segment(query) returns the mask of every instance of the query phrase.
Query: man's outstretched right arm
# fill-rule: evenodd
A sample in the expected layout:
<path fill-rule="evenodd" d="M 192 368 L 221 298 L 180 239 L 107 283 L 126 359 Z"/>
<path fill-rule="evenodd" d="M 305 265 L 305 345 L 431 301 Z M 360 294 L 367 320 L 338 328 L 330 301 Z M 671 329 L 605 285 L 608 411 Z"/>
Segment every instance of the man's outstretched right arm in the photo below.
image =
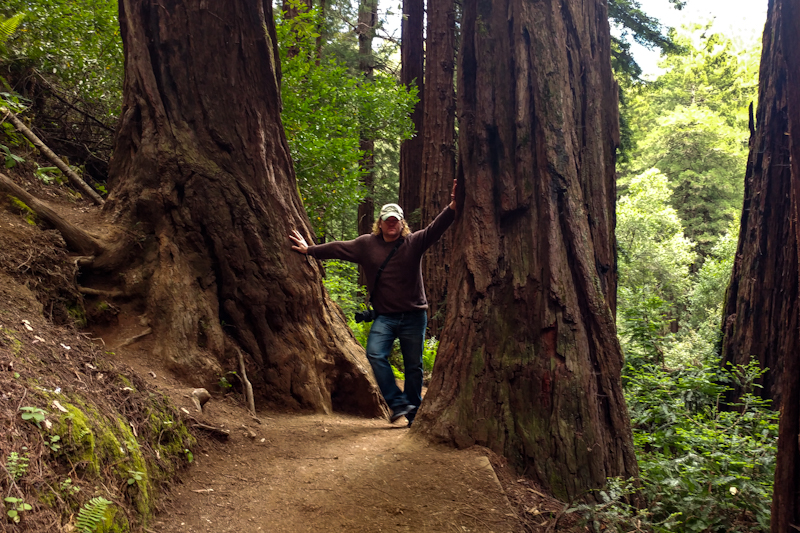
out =
<path fill-rule="evenodd" d="M 309 245 L 297 230 L 293 230 L 289 237 L 294 244 L 291 248 L 300 253 L 309 255 L 318 259 L 338 259 L 358 263 L 360 259 L 360 252 L 361 246 L 359 241 L 369 236 L 363 236 L 358 239 L 349 241 L 336 241 L 319 245 Z"/>

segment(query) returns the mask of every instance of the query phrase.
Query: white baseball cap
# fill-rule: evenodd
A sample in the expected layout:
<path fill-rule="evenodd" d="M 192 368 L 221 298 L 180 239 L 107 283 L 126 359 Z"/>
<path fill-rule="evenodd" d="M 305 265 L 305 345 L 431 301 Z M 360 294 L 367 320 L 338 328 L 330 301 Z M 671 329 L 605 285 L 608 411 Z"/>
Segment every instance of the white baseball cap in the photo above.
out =
<path fill-rule="evenodd" d="M 385 221 L 389 218 L 394 217 L 401 221 L 404 217 L 403 210 L 399 205 L 392 203 L 386 204 L 381 208 L 380 214 L 380 218 Z"/>

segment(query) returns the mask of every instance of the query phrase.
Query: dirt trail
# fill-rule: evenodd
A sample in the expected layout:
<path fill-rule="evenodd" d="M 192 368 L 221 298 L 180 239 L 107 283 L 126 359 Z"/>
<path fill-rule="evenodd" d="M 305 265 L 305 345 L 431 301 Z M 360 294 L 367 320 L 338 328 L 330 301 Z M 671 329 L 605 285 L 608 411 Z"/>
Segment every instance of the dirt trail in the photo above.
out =
<path fill-rule="evenodd" d="M 202 440 L 191 468 L 182 475 L 165 502 L 165 510 L 147 527 L 151 533 L 250 532 L 487 532 L 502 533 L 523 531 L 523 527 L 508 500 L 485 454 L 480 449 L 458 450 L 431 444 L 412 433 L 404 424 L 390 425 L 387 421 L 346 416 L 260 412 L 261 425 L 254 421 L 236 398 L 216 396 L 203 408 L 203 420 L 231 430 L 228 441 Z M 148 359 L 148 340 L 117 350 L 114 359 L 132 367 L 142 377 L 169 394 L 183 409 L 196 412 L 185 386 L 174 381 L 155 361 Z M 113 339 L 106 338 L 107 346 L 113 348 Z M 128 333 L 117 330 L 120 339 Z"/>

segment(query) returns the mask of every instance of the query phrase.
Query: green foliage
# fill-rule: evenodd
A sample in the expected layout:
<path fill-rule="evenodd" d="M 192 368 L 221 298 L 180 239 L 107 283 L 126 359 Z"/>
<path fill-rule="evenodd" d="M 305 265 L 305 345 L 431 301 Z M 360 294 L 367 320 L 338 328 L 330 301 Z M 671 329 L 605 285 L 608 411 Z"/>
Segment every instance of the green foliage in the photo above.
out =
<path fill-rule="evenodd" d="M 51 184 L 55 182 L 59 184 L 63 183 L 65 180 L 60 170 L 56 167 L 40 167 L 37 163 L 37 168 L 35 172 L 36 177 L 46 184 Z"/>
<path fill-rule="evenodd" d="M 653 367 L 636 370 L 629 366 L 625 375 L 627 397 L 640 471 L 639 485 L 629 480 L 611 479 L 606 489 L 600 493 L 600 504 L 578 506 L 568 512 L 582 512 L 584 519 L 614 524 L 618 531 L 690 532 L 769 531 L 770 507 L 775 465 L 778 413 L 770 409 L 768 403 L 747 392 L 737 404 L 725 406 L 721 399 L 729 384 L 735 380 L 751 390 L 755 379 L 764 372 L 755 364 L 722 371 L 714 365 L 705 365 L 670 371 Z M 628 496 L 635 493 L 644 498 L 644 505 L 638 509 L 630 505 Z"/>
<path fill-rule="evenodd" d="M 662 27 L 658 20 L 650 17 L 641 10 L 641 5 L 635 0 L 608 0 L 608 16 L 614 29 L 611 42 L 612 67 L 617 75 L 626 77 L 630 79 L 638 79 L 642 71 L 631 55 L 631 38 L 636 42 L 649 48 L 659 48 L 665 53 L 673 53 L 681 51 L 680 45 L 675 43 L 672 35 L 664 32 Z M 670 0 L 676 9 L 682 9 L 685 3 L 681 0 Z"/>
<path fill-rule="evenodd" d="M 714 243 L 737 217 L 741 208 L 744 186 L 743 178 L 746 164 L 747 146 L 743 132 L 728 125 L 723 118 L 711 111 L 694 105 L 689 107 L 679 107 L 658 119 L 657 126 L 642 140 L 640 162 L 644 168 L 655 167 L 665 175 L 673 192 L 671 203 L 680 216 L 688 237 L 698 244 L 698 250 L 703 256 L 707 255 Z"/>
<path fill-rule="evenodd" d="M 8 18 L 0 16 L 0 55 L 5 55 L 5 44 L 16 31 L 24 16 L 24 14 L 20 13 Z"/>
<path fill-rule="evenodd" d="M 417 99 L 415 92 L 409 92 L 392 77 L 377 72 L 373 80 L 366 80 L 339 58 L 324 54 L 317 49 L 318 28 L 321 22 L 317 10 L 305 11 L 304 7 L 297 6 L 301 12 L 290 19 L 279 15 L 276 25 L 281 54 L 283 111 L 282 118 L 293 159 L 299 188 L 307 213 L 317 235 L 326 238 L 350 238 L 355 221 L 352 210 L 365 195 L 360 180 L 363 174 L 360 163 L 365 154 L 360 148 L 360 135 L 393 143 L 412 137 L 413 127 L 408 115 Z"/>
<path fill-rule="evenodd" d="M 12 153 L 7 145 L 0 144 L 0 150 L 2 150 L 5 159 L 4 163 L 5 167 L 9 169 L 15 166 L 20 163 L 24 163 L 25 159 Z"/>
<path fill-rule="evenodd" d="M 667 205 L 671 195 L 666 176 L 653 169 L 631 179 L 625 196 L 619 199 L 617 207 L 617 236 L 619 260 L 618 319 L 618 330 L 628 362 L 641 361 L 664 363 L 668 325 L 682 316 L 686 306 L 686 295 L 691 288 L 690 267 L 694 260 L 693 244 L 684 237 L 682 225 L 674 208 Z"/>
<path fill-rule="evenodd" d="M 14 497 L 7 497 L 3 499 L 6 502 L 7 514 L 14 523 L 19 523 L 21 519 L 20 517 L 20 513 L 32 510 L 32 506 L 24 501 L 23 499 Z"/>
<path fill-rule="evenodd" d="M 50 435 L 47 440 L 46 444 L 54 453 L 59 451 L 61 447 L 60 440 L 61 442 L 61 437 L 58 435 Z"/>
<path fill-rule="evenodd" d="M 718 331 L 722 313 L 722 305 L 727 287 L 729 283 L 735 257 L 739 234 L 739 224 L 735 222 L 730 225 L 725 235 L 717 241 L 696 276 L 696 282 L 689 296 L 689 326 L 693 329 L 701 330 L 707 335 L 711 335 L 713 331 Z"/>
<path fill-rule="evenodd" d="M 364 308 L 363 300 L 365 292 L 363 287 L 358 285 L 358 267 L 353 263 L 336 260 L 329 260 L 324 262 L 326 275 L 323 283 L 331 299 L 339 305 L 348 320 L 352 320 L 355 313 Z"/>
<path fill-rule="evenodd" d="M 42 429 L 40 423 L 46 419 L 47 411 L 37 407 L 27 406 L 22 406 L 19 410 L 23 412 L 21 416 L 23 420 L 30 421 L 35 424 L 38 428 Z"/>
<path fill-rule="evenodd" d="M 756 98 L 757 83 L 758 46 L 744 47 L 738 52 L 733 43 L 721 35 L 708 33 L 707 28 L 695 27 L 681 34 L 678 39 L 686 53 L 669 53 L 661 65 L 669 70 L 653 83 L 627 86 L 628 90 L 621 109 L 621 123 L 627 127 L 628 141 L 620 170 L 619 190 L 624 195 L 632 178 L 654 167 L 668 177 L 669 188 L 674 192 L 669 203 L 680 215 L 686 236 L 698 245 L 696 250 L 701 258 L 707 257 L 718 239 L 722 237 L 741 209 L 747 153 L 748 125 L 748 104 Z"/>
<path fill-rule="evenodd" d="M 81 533 L 91 533 L 95 532 L 100 524 L 104 519 L 105 512 L 112 502 L 102 497 L 94 497 L 83 505 L 80 510 L 76 522 L 77 530 Z"/>
<path fill-rule="evenodd" d="M 439 345 L 439 340 L 434 337 L 425 340 L 423 351 L 423 370 L 426 374 L 430 374 L 432 372 Z"/>
<path fill-rule="evenodd" d="M 133 470 L 127 470 L 130 477 L 126 480 L 128 485 L 134 485 L 132 484 L 142 481 L 145 477 L 147 473 Z"/>
<path fill-rule="evenodd" d="M 640 371 L 631 370 L 627 377 L 626 395 L 630 411 L 644 494 L 650 503 L 649 511 L 655 521 L 670 519 L 676 529 L 687 531 L 722 531 L 741 530 L 740 520 L 749 519 L 757 529 L 768 531 L 776 451 L 778 414 L 769 408 L 769 402 L 748 393 L 736 405 L 724 406 L 720 398 L 729 387 L 720 383 L 738 380 L 754 387 L 754 381 L 762 372 L 756 364 L 722 372 L 710 365 L 669 372 L 652 368 Z"/>
<path fill-rule="evenodd" d="M 65 87 L 69 87 L 86 100 L 106 103 L 113 113 L 117 113 L 120 107 L 124 64 L 121 38 L 119 29 L 117 1 L 104 0 L 38 0 L 34 3 L 23 0 L 4 0 L 0 15 L 17 14 L 24 17 L 16 32 L 7 42 L 7 60 L 33 67 L 45 74 L 59 78 Z"/>
<path fill-rule="evenodd" d="M 9 474 L 12 476 L 15 481 L 21 479 L 27 473 L 29 465 L 29 457 L 26 451 L 21 455 L 17 452 L 11 452 L 8 457 L 6 463 L 6 468 Z M 23 450 L 28 449 L 24 447 Z"/>
<path fill-rule="evenodd" d="M 66 478 L 65 480 L 59 483 L 59 488 L 62 494 L 66 496 L 72 496 L 76 494 L 81 490 L 79 486 L 74 485 L 71 478 Z"/>

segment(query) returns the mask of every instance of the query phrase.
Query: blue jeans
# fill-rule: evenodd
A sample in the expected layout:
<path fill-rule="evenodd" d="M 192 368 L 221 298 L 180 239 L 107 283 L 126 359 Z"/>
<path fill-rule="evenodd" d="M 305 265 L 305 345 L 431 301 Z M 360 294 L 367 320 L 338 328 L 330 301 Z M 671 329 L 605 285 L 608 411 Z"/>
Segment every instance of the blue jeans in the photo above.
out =
<path fill-rule="evenodd" d="M 374 320 L 367 341 L 367 356 L 384 399 L 392 410 L 396 411 L 408 405 L 415 406 L 414 410 L 405 417 L 412 421 L 421 402 L 421 396 L 423 376 L 422 358 L 427 320 L 426 310 L 418 310 L 408 312 L 380 315 Z M 405 372 L 405 392 L 401 391 L 397 385 L 388 359 L 395 338 L 399 338 Z"/>

